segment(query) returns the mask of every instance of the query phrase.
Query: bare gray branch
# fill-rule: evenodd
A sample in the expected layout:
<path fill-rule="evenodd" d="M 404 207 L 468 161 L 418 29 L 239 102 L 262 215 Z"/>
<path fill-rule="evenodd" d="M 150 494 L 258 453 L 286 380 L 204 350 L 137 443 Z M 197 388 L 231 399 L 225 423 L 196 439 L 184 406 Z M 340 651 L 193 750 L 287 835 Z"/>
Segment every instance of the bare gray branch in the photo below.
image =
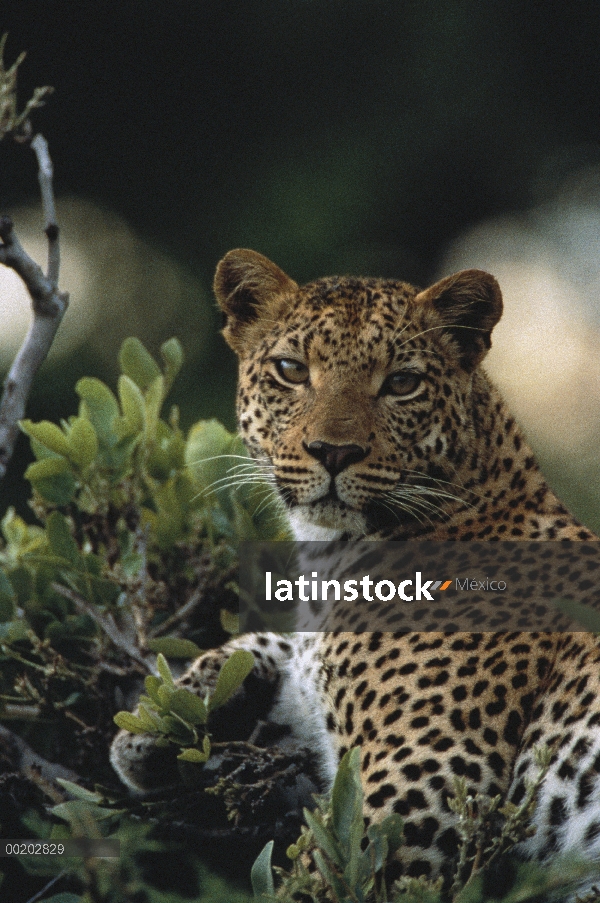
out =
<path fill-rule="evenodd" d="M 26 252 L 19 241 L 10 218 L 0 216 L 0 263 L 14 270 L 24 282 L 32 301 L 33 318 L 30 327 L 5 381 L 0 402 L 0 480 L 5 475 L 19 432 L 18 422 L 24 417 L 33 380 L 49 351 L 68 305 L 68 295 L 58 289 L 60 264 L 59 233 L 56 218 L 52 180 L 53 170 L 46 142 L 42 135 L 36 135 L 30 142 L 38 161 L 38 175 L 42 197 L 46 233 L 48 240 L 48 271 L 46 276 L 39 266 Z"/>
<path fill-rule="evenodd" d="M 38 175 L 45 221 L 45 233 L 48 239 L 48 269 L 47 276 L 49 281 L 57 288 L 60 264 L 59 229 L 57 223 L 53 187 L 53 167 L 46 140 L 41 134 L 37 134 L 31 142 L 31 148 L 35 152 L 38 162 Z"/>

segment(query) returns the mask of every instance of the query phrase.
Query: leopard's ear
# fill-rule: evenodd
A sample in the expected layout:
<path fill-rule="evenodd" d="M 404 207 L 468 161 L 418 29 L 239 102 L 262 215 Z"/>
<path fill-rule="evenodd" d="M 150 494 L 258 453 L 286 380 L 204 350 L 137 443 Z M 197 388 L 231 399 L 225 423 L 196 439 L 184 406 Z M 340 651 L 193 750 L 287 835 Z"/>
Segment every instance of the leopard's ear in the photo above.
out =
<path fill-rule="evenodd" d="M 298 287 L 282 270 L 264 256 L 254 251 L 246 249 L 236 249 L 227 253 L 217 266 L 214 282 L 214 289 L 217 300 L 225 316 L 223 335 L 230 346 L 239 354 L 245 344 L 247 329 L 267 314 L 269 320 L 274 320 L 280 299 L 296 291 Z"/>
<path fill-rule="evenodd" d="M 473 370 L 483 359 L 491 346 L 491 332 L 501 316 L 503 307 L 501 291 L 495 278 L 486 272 L 475 269 L 469 269 L 455 274 L 436 283 L 416 296 L 413 303 L 428 308 L 434 316 L 442 321 L 442 327 L 446 333 L 451 335 L 459 353 L 462 366 L 469 371 Z"/>

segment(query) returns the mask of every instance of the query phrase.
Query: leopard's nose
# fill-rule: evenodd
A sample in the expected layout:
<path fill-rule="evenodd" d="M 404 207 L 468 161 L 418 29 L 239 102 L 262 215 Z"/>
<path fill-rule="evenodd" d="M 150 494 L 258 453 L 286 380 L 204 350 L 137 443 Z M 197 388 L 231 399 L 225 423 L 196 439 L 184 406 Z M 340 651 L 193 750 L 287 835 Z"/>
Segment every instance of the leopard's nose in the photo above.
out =
<path fill-rule="evenodd" d="M 314 441 L 304 446 L 307 452 L 318 460 L 322 464 L 332 477 L 334 477 L 349 466 L 362 460 L 367 456 L 368 451 L 360 446 L 355 444 L 334 445 L 323 441 Z"/>

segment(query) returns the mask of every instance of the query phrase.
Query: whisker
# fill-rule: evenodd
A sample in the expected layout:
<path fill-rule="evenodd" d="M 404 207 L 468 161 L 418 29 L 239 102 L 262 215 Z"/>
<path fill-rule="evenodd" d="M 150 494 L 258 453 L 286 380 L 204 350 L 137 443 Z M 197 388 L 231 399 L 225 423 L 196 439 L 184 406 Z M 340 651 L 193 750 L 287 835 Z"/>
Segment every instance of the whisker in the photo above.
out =
<path fill-rule="evenodd" d="M 481 493 L 459 482 L 451 480 L 445 480 L 441 478 L 431 476 L 421 471 L 407 469 L 403 468 L 403 473 L 410 474 L 414 474 L 424 479 L 437 484 L 441 484 L 455 487 L 478 498 L 483 499 L 485 496 Z M 402 486 L 417 486 L 422 485 L 417 483 L 403 483 Z M 422 488 L 431 488 L 425 486 Z"/>
<path fill-rule="evenodd" d="M 383 502 L 380 503 L 394 516 L 395 516 L 397 521 L 400 522 L 398 515 L 399 512 L 407 513 L 423 525 L 424 523 L 419 515 L 423 513 L 412 504 L 407 504 L 404 500 L 399 503 L 397 499 L 392 499 L 389 505 Z M 431 520 L 425 515 L 426 519 L 431 523 Z"/>
<path fill-rule="evenodd" d="M 466 505 L 462 500 L 451 497 L 441 498 L 435 495 L 431 497 L 421 494 L 414 494 L 407 496 L 402 494 L 390 493 L 391 497 L 403 503 L 409 501 L 413 506 L 417 506 L 420 510 L 425 511 L 434 512 L 438 514 L 445 514 L 448 510 L 448 502 L 453 501 L 457 501 L 463 505 Z"/>
<path fill-rule="evenodd" d="M 266 485 L 266 481 L 259 476 L 253 477 L 247 476 L 236 479 L 226 478 L 219 479 L 210 484 L 201 491 L 202 494 L 218 489 L 227 487 L 233 489 L 243 486 L 255 485 L 259 486 Z"/>
<path fill-rule="evenodd" d="M 460 324 L 438 324 L 440 325 L 433 326 L 411 336 L 395 350 L 399 351 L 402 348 L 409 342 L 431 331 L 442 329 L 442 330 L 457 329 L 464 329 L 474 331 L 482 332 L 481 328 L 468 326 Z"/>
<path fill-rule="evenodd" d="M 411 324 L 412 320 L 407 317 L 407 319 L 400 322 L 392 334 L 390 341 L 394 342 L 396 338 L 404 333 L 408 328 Z"/>
<path fill-rule="evenodd" d="M 199 492 L 194 498 L 205 496 L 213 492 L 226 487 L 232 490 L 245 486 L 255 486 L 260 487 L 264 486 L 270 488 L 265 480 L 258 475 L 254 477 L 247 476 L 236 479 L 226 478 L 222 478 L 210 484 Z"/>
<path fill-rule="evenodd" d="M 411 494 L 415 496 L 432 496 L 435 498 L 444 498 L 464 503 L 464 500 L 457 496 L 444 490 L 418 486 L 410 486 L 401 484 L 389 492 L 400 497 L 404 494 Z"/>
<path fill-rule="evenodd" d="M 189 462 L 188 466 L 192 466 L 196 464 L 218 460 L 226 458 L 235 458 L 247 462 L 254 460 L 247 455 L 227 454 L 221 454 L 205 458 L 200 458 L 192 462 Z"/>
<path fill-rule="evenodd" d="M 268 487 L 268 491 L 265 495 L 265 497 L 255 511 L 253 516 L 258 517 L 262 512 L 267 510 L 271 505 L 280 511 L 285 511 L 285 506 L 282 500 L 278 495 L 274 493 L 270 487 Z"/>
<path fill-rule="evenodd" d="M 385 494 L 394 501 L 393 503 L 402 507 L 410 508 L 414 511 L 418 511 L 423 514 L 432 525 L 433 522 L 427 513 L 439 515 L 446 513 L 444 507 L 435 504 L 435 501 L 420 495 L 414 495 L 410 496 L 410 506 L 405 496 L 400 495 L 390 492 Z"/>
<path fill-rule="evenodd" d="M 425 513 L 420 509 L 423 507 L 416 503 L 420 500 L 399 499 L 387 491 L 383 497 L 378 499 L 379 503 L 388 510 L 399 520 L 398 516 L 398 512 L 403 512 L 409 514 L 423 524 L 419 515 L 422 514 L 426 517 Z M 383 499 L 387 500 L 387 504 Z"/>

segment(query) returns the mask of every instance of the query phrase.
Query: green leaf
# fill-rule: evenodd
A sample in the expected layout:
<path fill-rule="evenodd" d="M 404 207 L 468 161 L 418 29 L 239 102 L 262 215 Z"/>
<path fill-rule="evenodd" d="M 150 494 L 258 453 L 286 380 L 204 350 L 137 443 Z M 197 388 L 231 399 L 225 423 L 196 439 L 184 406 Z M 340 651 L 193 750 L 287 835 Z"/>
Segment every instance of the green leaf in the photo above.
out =
<path fill-rule="evenodd" d="M 176 757 L 182 761 L 202 764 L 207 761 L 209 756 L 206 755 L 204 751 L 199 750 L 196 748 L 186 748 Z"/>
<path fill-rule="evenodd" d="M 165 388 L 165 394 L 169 391 L 183 364 L 184 358 L 183 350 L 179 341 L 174 337 L 164 342 L 161 346 L 160 351 L 164 366 Z"/>
<path fill-rule="evenodd" d="M 68 457 L 78 468 L 85 469 L 93 463 L 98 453 L 98 438 L 95 430 L 91 422 L 84 417 L 79 416 L 72 419 L 68 439 Z"/>
<path fill-rule="evenodd" d="M 10 582 L 16 595 L 18 605 L 23 605 L 30 600 L 34 592 L 33 577 L 30 570 L 26 567 L 22 565 L 10 571 Z M 44 536 L 44 547 L 47 543 Z"/>
<path fill-rule="evenodd" d="M 169 687 L 174 688 L 174 680 L 167 662 L 163 654 L 158 652 L 157 661 L 157 669 L 161 678 Z"/>
<path fill-rule="evenodd" d="M 165 393 L 164 379 L 161 374 L 150 384 L 145 393 L 146 428 L 148 439 L 154 439 Z"/>
<path fill-rule="evenodd" d="M 3 556 L 6 566 L 5 572 L 9 579 L 17 599 L 17 604 L 22 605 L 31 598 L 33 591 L 33 574 L 30 567 L 21 562 L 26 561 L 29 566 L 31 557 L 40 554 L 48 554 L 48 545 L 46 533 L 41 527 L 27 525 L 22 519 L 15 514 L 14 509 L 9 508 L 5 516 L 0 523 L 2 534 L 5 538 L 7 547 Z M 13 562 L 17 563 L 16 567 L 11 566 Z"/>
<path fill-rule="evenodd" d="M 173 637 L 165 637 L 151 640 L 147 643 L 148 649 L 155 653 L 161 653 L 168 658 L 181 659 L 190 659 L 199 657 L 203 652 L 195 643 L 190 640 Z"/>
<path fill-rule="evenodd" d="M 318 815 L 305 809 L 304 814 L 306 823 L 311 830 L 313 834 L 318 847 L 327 855 L 329 859 L 339 867 L 343 869 L 345 862 L 344 857 L 339 845 L 332 831 L 324 826 Z"/>
<path fill-rule="evenodd" d="M 74 565 L 81 565 L 81 558 L 78 547 L 71 534 L 67 519 L 59 511 L 54 511 L 49 515 L 46 525 L 47 534 L 49 543 L 52 550 L 56 555 L 65 559 Z"/>
<path fill-rule="evenodd" d="M 379 827 L 386 838 L 387 838 L 390 856 L 403 844 L 403 819 L 397 814 L 393 813 L 385 818 L 379 825 Z"/>
<path fill-rule="evenodd" d="M 202 699 L 193 693 L 185 689 L 179 689 L 174 691 L 169 702 L 170 710 L 187 722 L 194 725 L 206 723 L 208 713 L 207 708 Z"/>
<path fill-rule="evenodd" d="M 119 585 L 107 578 L 98 578 L 92 573 L 90 573 L 91 566 L 90 555 L 86 553 L 82 562 L 83 572 L 75 579 L 69 580 L 78 592 L 91 602 L 101 605 L 110 605 L 115 602 L 119 595 L 120 589 Z M 71 575 L 64 575 L 68 577 Z"/>
<path fill-rule="evenodd" d="M 224 426 L 216 420 L 212 419 L 195 424 L 190 430 L 185 451 L 185 462 L 197 483 L 207 491 L 214 492 L 222 485 L 226 486 L 229 478 L 233 481 L 235 471 L 233 469 L 240 461 L 238 457 L 231 457 L 231 448 L 235 437 L 226 430 Z M 224 484 L 214 485 L 221 480 L 225 480 Z"/>
<path fill-rule="evenodd" d="M 225 449 L 229 450 L 232 444 L 235 440 L 235 436 L 231 433 L 216 419 L 211 419 L 198 422 L 191 428 L 189 437 L 192 441 L 194 453 L 197 455 L 199 460 L 201 460 Z"/>
<path fill-rule="evenodd" d="M 58 458 L 62 457 L 49 449 L 34 438 L 30 437 L 30 444 L 36 460 L 44 460 L 48 458 Z"/>
<path fill-rule="evenodd" d="M 76 482 L 72 472 L 66 472 L 51 478 L 31 480 L 33 488 L 48 502 L 55 505 L 63 507 L 69 503 L 73 497 L 76 487 Z"/>
<path fill-rule="evenodd" d="M 275 892 L 271 861 L 274 841 L 269 841 L 255 860 L 251 870 L 251 882 L 255 900 L 261 903 L 269 898 L 274 896 Z"/>
<path fill-rule="evenodd" d="M 14 605 L 11 599 L 0 593 L 0 623 L 10 621 L 14 615 Z"/>
<path fill-rule="evenodd" d="M 237 498 L 232 498 L 232 518 L 235 531 L 239 541 L 257 541 L 259 537 L 250 514 L 241 504 Z"/>
<path fill-rule="evenodd" d="M 136 551 L 132 551 L 122 556 L 120 562 L 122 570 L 126 577 L 133 578 L 140 576 L 140 571 L 145 567 L 146 561 L 143 555 Z"/>
<path fill-rule="evenodd" d="M 484 879 L 483 874 L 479 873 L 471 876 L 466 884 L 454 898 L 454 903 L 485 903 L 486 897 L 484 890 Z M 540 894 L 544 889 L 540 882 L 536 882 L 531 888 L 531 894 L 526 891 L 530 889 L 521 888 L 521 894 L 517 890 L 516 899 L 523 901 L 536 901 L 540 899 Z M 509 893 L 509 899 L 513 895 Z M 522 894 L 525 889 L 525 895 Z"/>
<path fill-rule="evenodd" d="M 197 494 L 197 490 L 188 474 L 177 473 L 161 486 L 157 486 L 153 496 L 158 516 L 154 524 L 157 542 L 162 549 L 171 549 L 178 540 L 186 538 L 189 524 L 188 515 L 193 498 Z"/>
<path fill-rule="evenodd" d="M 26 542 L 27 538 L 28 526 L 24 520 L 17 515 L 14 508 L 10 507 L 0 522 L 1 532 L 7 544 L 18 548 Z"/>
<path fill-rule="evenodd" d="M 86 802 L 98 804 L 102 802 L 103 798 L 102 794 L 93 792 L 86 789 L 79 785 L 65 779 L 56 778 L 56 782 L 60 784 L 71 796 Z"/>
<path fill-rule="evenodd" d="M 220 622 L 223 629 L 230 634 L 239 634 L 240 630 L 239 621 L 239 615 L 232 613 L 226 609 L 221 609 L 220 614 Z"/>
<path fill-rule="evenodd" d="M 160 374 L 160 370 L 154 359 L 146 349 L 139 339 L 131 337 L 124 340 L 119 353 L 119 363 L 123 374 L 128 377 L 144 392 Z"/>
<path fill-rule="evenodd" d="M 11 583 L 4 571 L 0 567 L 0 622 L 10 621 L 14 614 L 15 593 Z"/>
<path fill-rule="evenodd" d="M 119 438 L 115 430 L 115 422 L 119 414 L 119 406 L 113 393 L 103 382 L 96 378 L 84 377 L 76 383 L 75 389 L 82 401 L 82 413 L 86 414 L 94 428 L 100 443 L 111 449 L 117 442 Z"/>
<path fill-rule="evenodd" d="M 163 683 L 158 689 L 157 693 L 160 707 L 165 710 L 165 714 L 170 711 L 172 697 L 175 692 L 174 688 Z"/>
<path fill-rule="evenodd" d="M 75 835 L 81 835 L 92 819 L 95 820 L 107 816 L 114 815 L 114 811 L 106 807 L 101 807 L 78 799 L 59 804 L 53 807 L 50 811 L 57 817 L 62 819 L 70 824 Z"/>
<path fill-rule="evenodd" d="M 19 619 L 3 623 L 0 623 L 0 642 L 9 645 L 15 642 L 27 639 L 29 627 L 24 620 Z"/>
<path fill-rule="evenodd" d="M 190 746 L 196 744 L 198 740 L 198 735 L 194 728 L 184 722 L 178 715 L 166 715 L 162 720 L 162 731 L 170 735 L 182 746 Z"/>
<path fill-rule="evenodd" d="M 364 881 L 371 872 L 375 873 L 381 870 L 388 856 L 388 842 L 379 824 L 369 825 L 367 835 L 370 842 L 366 850 L 361 853 L 358 873 L 357 877 L 359 882 Z"/>
<path fill-rule="evenodd" d="M 69 462 L 64 457 L 51 457 L 31 463 L 25 473 L 25 478 L 32 482 L 36 482 L 42 479 L 50 479 L 67 472 L 71 473 Z"/>
<path fill-rule="evenodd" d="M 323 876 L 326 882 L 328 882 L 332 889 L 336 903 L 348 903 L 352 898 L 348 897 L 345 887 L 340 878 L 328 864 L 318 849 L 313 852 L 313 857 L 317 867 Z"/>
<path fill-rule="evenodd" d="M 137 716 L 145 731 L 150 732 L 162 731 L 164 728 L 163 720 L 158 713 L 154 711 L 151 707 L 146 705 L 142 702 L 140 702 L 137 711 Z"/>
<path fill-rule="evenodd" d="M 112 471 L 110 475 L 112 484 L 115 485 L 119 483 L 131 465 L 133 453 L 140 439 L 141 434 L 134 436 L 127 436 L 119 440 L 112 448 L 104 450 L 104 462 L 108 468 Z M 115 422 L 115 434 L 118 435 L 118 422 Z"/>
<path fill-rule="evenodd" d="M 118 392 L 123 414 L 120 425 L 120 430 L 121 436 L 137 434 L 143 430 L 145 421 L 145 407 L 143 395 L 139 387 L 131 378 L 126 375 L 120 375 L 118 383 Z"/>
<path fill-rule="evenodd" d="M 47 501 L 60 506 L 66 505 L 71 499 L 76 487 L 75 480 L 68 461 L 61 457 L 49 457 L 35 462 L 28 467 L 25 473 L 25 478 L 29 480 L 33 486 Z"/>
<path fill-rule="evenodd" d="M 159 677 L 152 675 L 148 675 L 145 679 L 144 683 L 148 695 L 154 703 L 160 705 L 160 700 L 158 695 L 158 691 L 163 685 Z"/>
<path fill-rule="evenodd" d="M 130 712 L 121 711 L 116 714 L 113 719 L 116 725 L 120 728 L 135 734 L 141 734 L 147 732 L 141 720 Z"/>
<path fill-rule="evenodd" d="M 254 667 L 254 656 L 248 650 L 235 650 L 223 666 L 219 674 L 216 686 L 209 702 L 209 712 L 225 704 L 240 686 Z"/>
<path fill-rule="evenodd" d="M 360 778 L 360 747 L 355 747 L 347 752 L 340 762 L 334 782 L 331 799 L 332 817 L 332 823 L 335 832 L 353 872 L 358 863 L 358 857 L 360 853 L 360 844 L 364 828 L 364 823 L 362 811 L 363 805 L 363 793 Z M 356 876 L 352 875 L 351 880 Z"/>
<path fill-rule="evenodd" d="M 69 453 L 69 442 L 64 432 L 54 423 L 47 421 L 36 423 L 30 420 L 24 420 L 19 423 L 22 431 L 56 454 L 61 456 L 68 457 Z"/>

